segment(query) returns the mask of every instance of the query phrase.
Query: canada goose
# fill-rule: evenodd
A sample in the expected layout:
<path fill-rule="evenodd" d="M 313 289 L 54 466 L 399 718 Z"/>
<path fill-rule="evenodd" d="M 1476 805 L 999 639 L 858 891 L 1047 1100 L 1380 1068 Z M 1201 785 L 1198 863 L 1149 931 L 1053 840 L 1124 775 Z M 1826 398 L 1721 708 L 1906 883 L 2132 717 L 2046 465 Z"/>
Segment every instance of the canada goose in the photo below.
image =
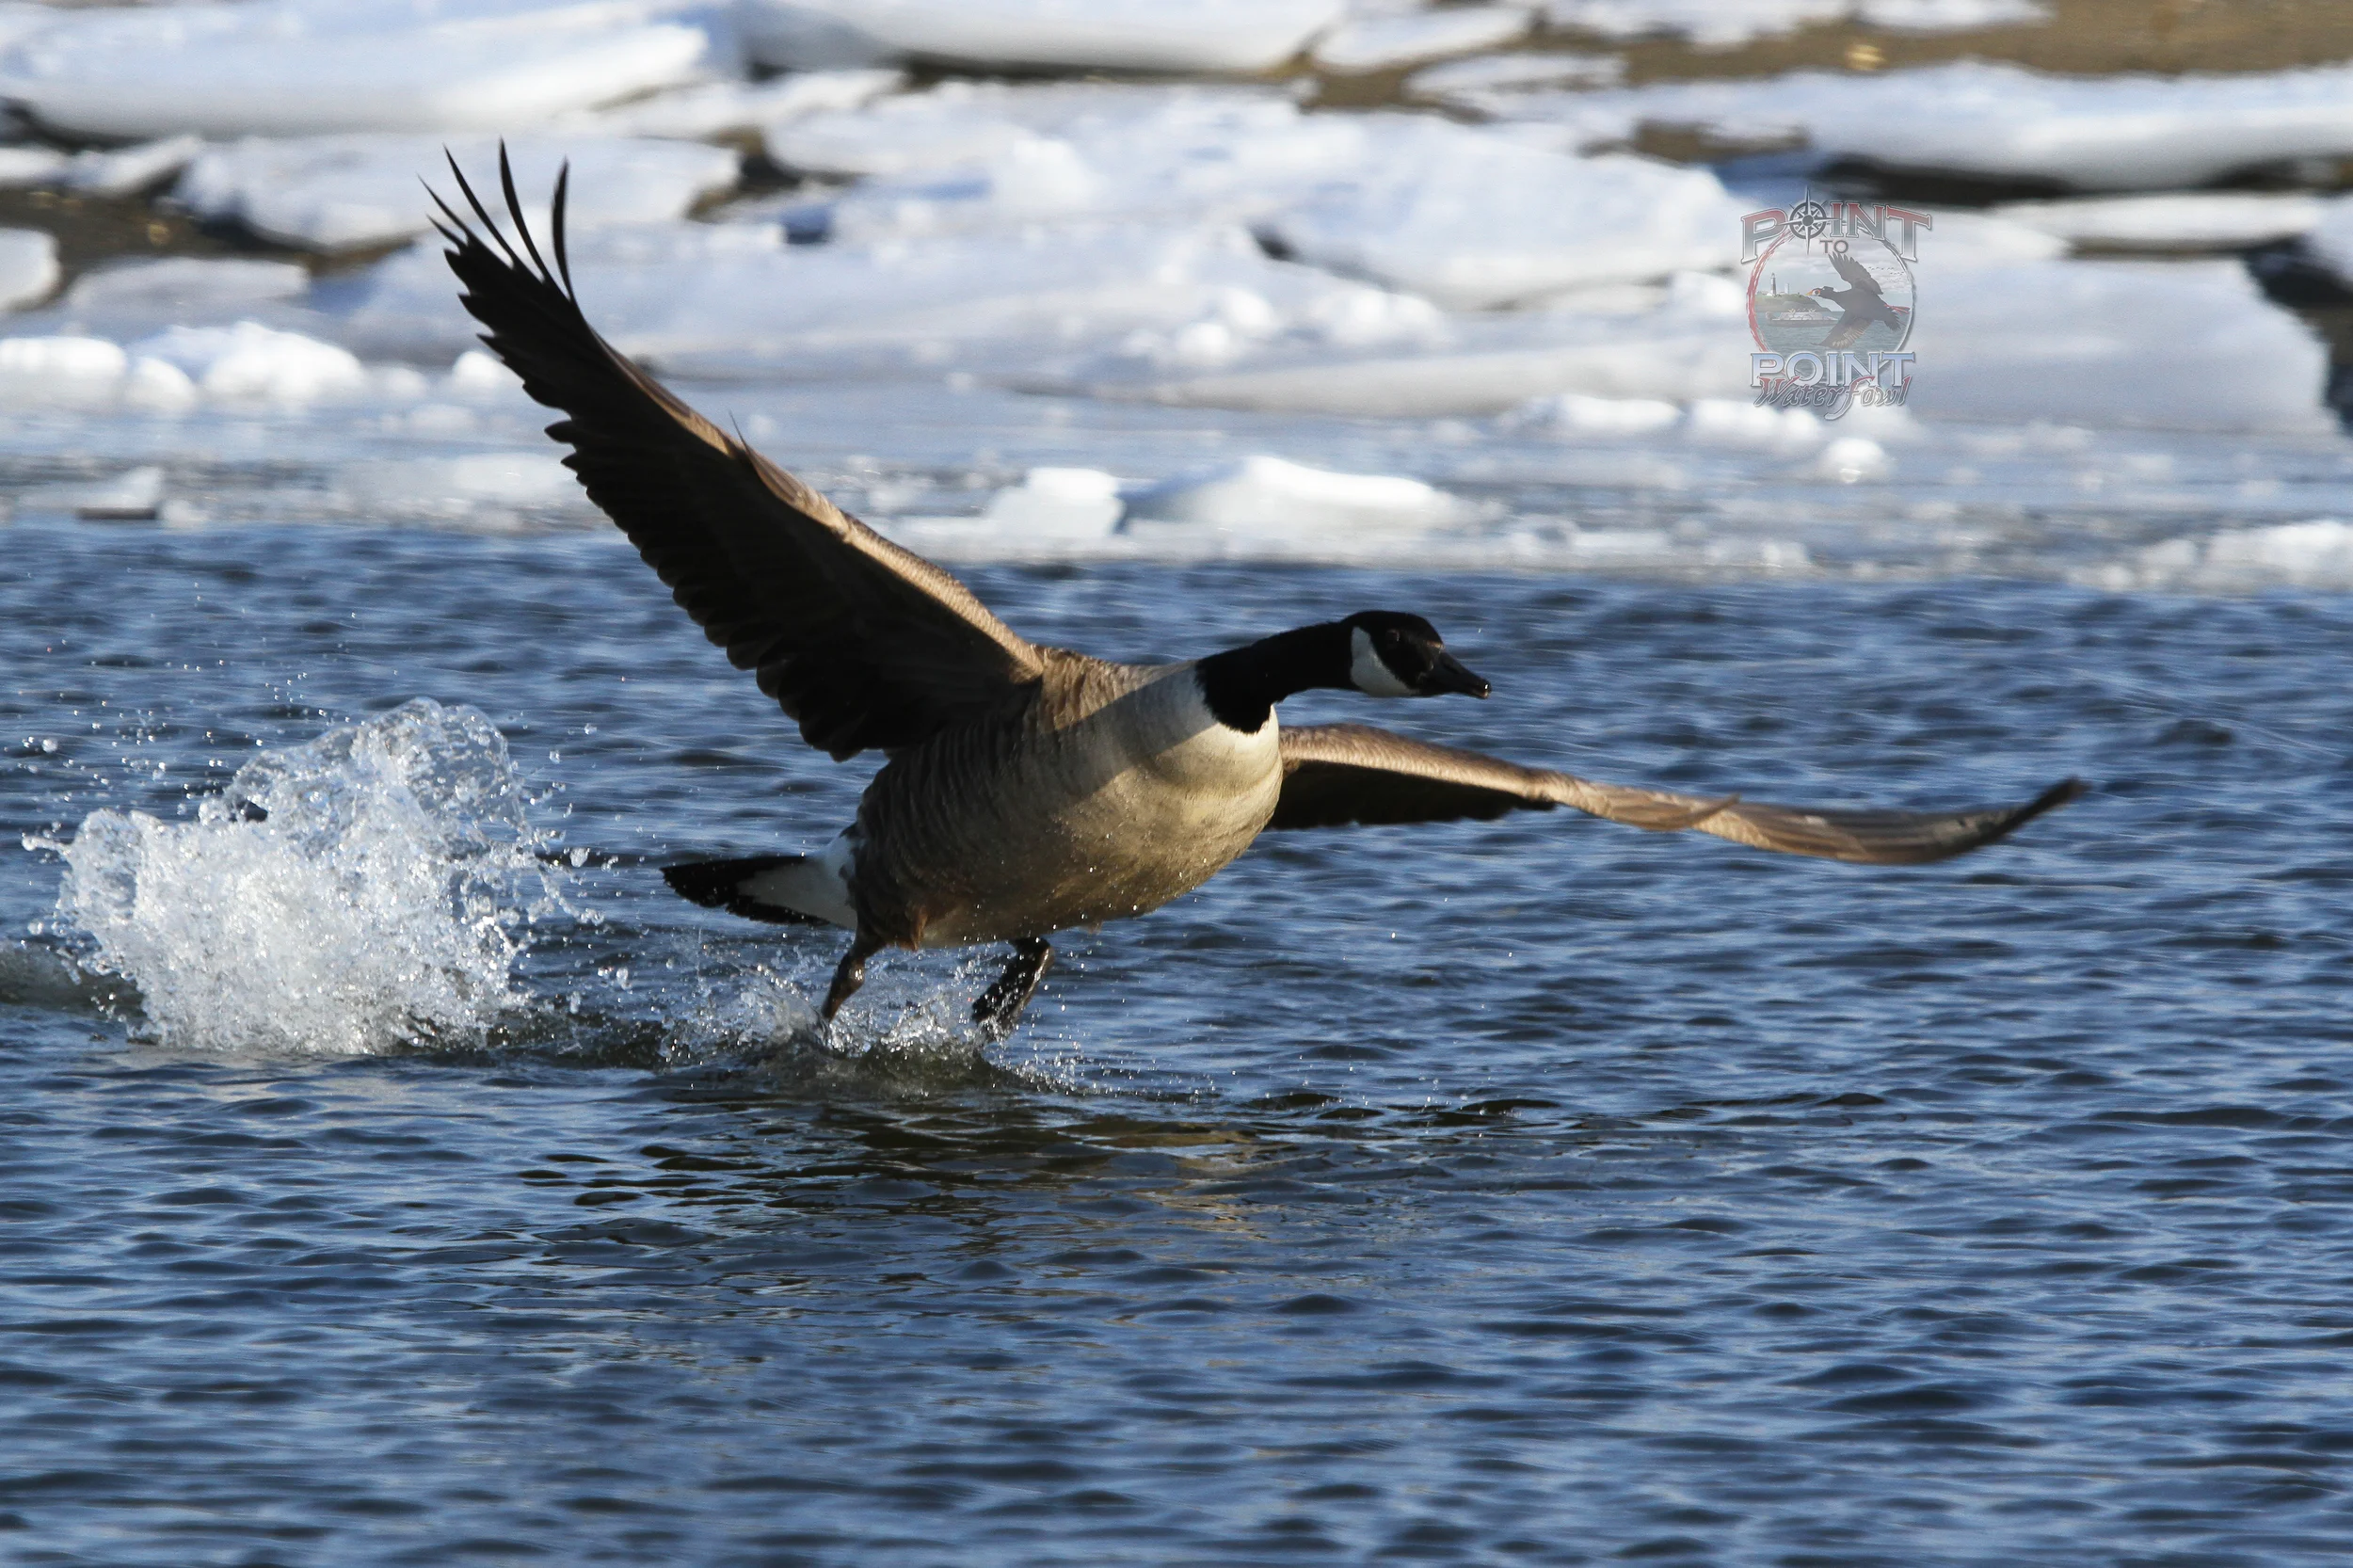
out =
<path fill-rule="evenodd" d="M 555 183 L 552 270 L 528 232 L 504 156 L 500 173 L 520 254 L 459 172 L 458 184 L 498 252 L 445 202 L 447 254 L 488 344 L 520 375 L 530 396 L 567 414 L 547 432 L 573 449 L 565 460 L 706 633 L 836 760 L 872 748 L 888 754 L 849 826 L 824 852 L 668 867 L 664 877 L 684 897 L 762 920 L 833 924 L 855 933 L 823 1005 L 828 1021 L 862 983 L 867 960 L 879 950 L 1012 942 L 1014 957 L 974 1005 L 975 1021 L 993 1038 L 1011 1027 L 1051 962 L 1051 932 L 1144 913 L 1200 885 L 1243 852 L 1262 830 L 1479 819 L 1561 806 L 1652 830 L 1693 829 L 1765 849 L 1868 863 L 1925 863 L 1983 846 L 2079 792 L 2072 779 L 2022 806 L 1938 813 L 1816 810 L 1602 784 L 1352 725 L 1281 728 L 1274 706 L 1307 688 L 1349 689 L 1382 698 L 1489 694 L 1420 616 L 1370 610 L 1173 665 L 1122 664 L 1026 642 L 945 571 L 890 542 L 699 415 L 607 344 L 585 320 L 569 280 L 564 224 L 568 170 Z"/>

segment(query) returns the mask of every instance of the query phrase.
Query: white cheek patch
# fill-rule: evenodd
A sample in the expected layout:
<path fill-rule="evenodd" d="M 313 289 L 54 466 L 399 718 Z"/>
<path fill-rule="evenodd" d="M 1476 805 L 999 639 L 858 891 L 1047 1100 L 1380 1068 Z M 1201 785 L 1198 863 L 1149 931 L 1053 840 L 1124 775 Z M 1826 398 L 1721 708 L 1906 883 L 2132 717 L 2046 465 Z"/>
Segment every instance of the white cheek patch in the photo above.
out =
<path fill-rule="evenodd" d="M 1351 680 L 1359 691 L 1380 697 L 1407 697 L 1417 695 L 1380 658 L 1368 632 L 1360 627 L 1352 628 L 1352 649 Z"/>

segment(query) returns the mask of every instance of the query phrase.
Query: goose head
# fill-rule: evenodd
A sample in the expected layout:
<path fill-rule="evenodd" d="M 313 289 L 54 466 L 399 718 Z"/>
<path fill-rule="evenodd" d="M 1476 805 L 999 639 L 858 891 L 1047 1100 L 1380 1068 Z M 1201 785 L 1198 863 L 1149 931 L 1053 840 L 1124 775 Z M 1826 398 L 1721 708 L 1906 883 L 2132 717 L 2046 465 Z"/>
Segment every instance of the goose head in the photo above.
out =
<path fill-rule="evenodd" d="M 1350 653 L 1348 683 L 1358 691 L 1378 697 L 1429 697 L 1457 693 L 1485 699 L 1491 693 L 1491 684 L 1448 652 L 1438 632 L 1426 619 L 1411 614 L 1388 611 L 1364 611 L 1352 616 L 1339 624 L 1347 629 Z"/>

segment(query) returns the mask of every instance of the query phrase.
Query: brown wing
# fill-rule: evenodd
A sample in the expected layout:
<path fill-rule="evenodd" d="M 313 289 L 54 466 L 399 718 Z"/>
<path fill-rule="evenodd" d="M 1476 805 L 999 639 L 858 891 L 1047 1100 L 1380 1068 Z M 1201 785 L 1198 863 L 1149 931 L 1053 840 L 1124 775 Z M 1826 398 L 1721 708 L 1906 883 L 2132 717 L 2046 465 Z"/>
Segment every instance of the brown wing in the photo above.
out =
<path fill-rule="evenodd" d="M 1768 850 L 1865 863 L 1902 864 L 1936 861 L 1981 847 L 2082 793 L 2080 781 L 2068 779 L 2023 805 L 1945 812 L 1821 809 L 1746 802 L 1736 794 L 1714 798 L 1602 783 L 1418 741 L 1364 726 L 1339 725 L 1283 728 L 1284 784 L 1271 828 L 1282 829 L 1498 818 L 1513 810 L 1568 808 L 1654 831 L 1691 829 Z"/>
<path fill-rule="evenodd" d="M 459 173 L 457 181 L 498 251 L 443 202 L 449 263 L 464 286 L 464 306 L 488 328 L 483 341 L 520 376 L 530 396 L 568 415 L 547 433 L 575 449 L 565 461 L 713 642 L 798 721 L 806 740 L 840 760 L 864 749 L 911 746 L 945 726 L 1003 703 L 1043 669 L 1037 650 L 1005 626 L 950 574 L 875 534 L 805 484 L 709 423 L 606 344 L 587 323 L 571 288 L 563 237 L 568 169 L 555 185 L 552 235 L 557 272 L 550 271 L 525 226 L 503 148 L 500 168 L 507 207 L 529 262 L 516 252 Z"/>

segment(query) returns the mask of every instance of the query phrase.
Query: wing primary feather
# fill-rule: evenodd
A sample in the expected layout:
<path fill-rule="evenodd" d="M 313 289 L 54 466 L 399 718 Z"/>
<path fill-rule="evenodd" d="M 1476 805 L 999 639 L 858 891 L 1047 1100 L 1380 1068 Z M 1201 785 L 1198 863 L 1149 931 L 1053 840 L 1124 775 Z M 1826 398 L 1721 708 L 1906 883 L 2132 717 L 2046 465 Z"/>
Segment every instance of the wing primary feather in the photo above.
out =
<path fill-rule="evenodd" d="M 479 197 L 467 180 L 453 154 L 445 146 L 444 154 L 461 191 L 491 237 L 512 265 L 520 271 L 523 264 L 520 256 L 509 244 Z"/>
<path fill-rule="evenodd" d="M 553 268 L 531 231 L 515 180 L 511 151 L 502 147 L 499 188 L 518 234 L 511 240 L 453 155 L 448 159 L 465 207 L 435 194 L 465 308 L 484 326 L 484 342 L 520 376 L 529 396 L 563 414 L 548 433 L 572 449 L 565 458 L 595 504 L 618 524 L 681 606 L 737 666 L 750 670 L 812 744 L 841 759 L 865 749 L 904 750 L 950 727 L 1012 712 L 1032 699 L 1048 656 L 1011 631 L 948 572 L 882 537 L 811 488 L 702 416 L 603 340 L 588 323 L 574 290 L 568 252 L 568 166 L 556 179 L 551 226 Z"/>
<path fill-rule="evenodd" d="M 1513 811 L 1566 807 L 1653 832 L 1693 830 L 1760 849 L 1865 864 L 1924 864 L 1982 848 L 2084 792 L 2080 780 L 2065 779 L 2020 806 L 1942 811 L 1818 808 L 1748 802 L 1738 794 L 1709 798 L 1673 792 L 1608 784 L 1410 739 L 1360 725 L 1294 727 L 1281 732 L 1286 779 L 1271 826 L 1276 829 L 1496 819 Z"/>
<path fill-rule="evenodd" d="M 569 166 L 568 157 L 560 166 L 553 193 L 552 208 L 552 242 L 566 295 L 577 307 L 577 296 L 569 271 L 567 246 L 567 220 Z"/>
<path fill-rule="evenodd" d="M 517 227 L 519 238 L 528 253 L 541 279 L 551 284 L 554 281 L 553 275 L 540 255 L 525 220 L 519 197 L 506 144 L 502 136 L 499 145 L 499 170 L 503 190 L 509 213 Z"/>

